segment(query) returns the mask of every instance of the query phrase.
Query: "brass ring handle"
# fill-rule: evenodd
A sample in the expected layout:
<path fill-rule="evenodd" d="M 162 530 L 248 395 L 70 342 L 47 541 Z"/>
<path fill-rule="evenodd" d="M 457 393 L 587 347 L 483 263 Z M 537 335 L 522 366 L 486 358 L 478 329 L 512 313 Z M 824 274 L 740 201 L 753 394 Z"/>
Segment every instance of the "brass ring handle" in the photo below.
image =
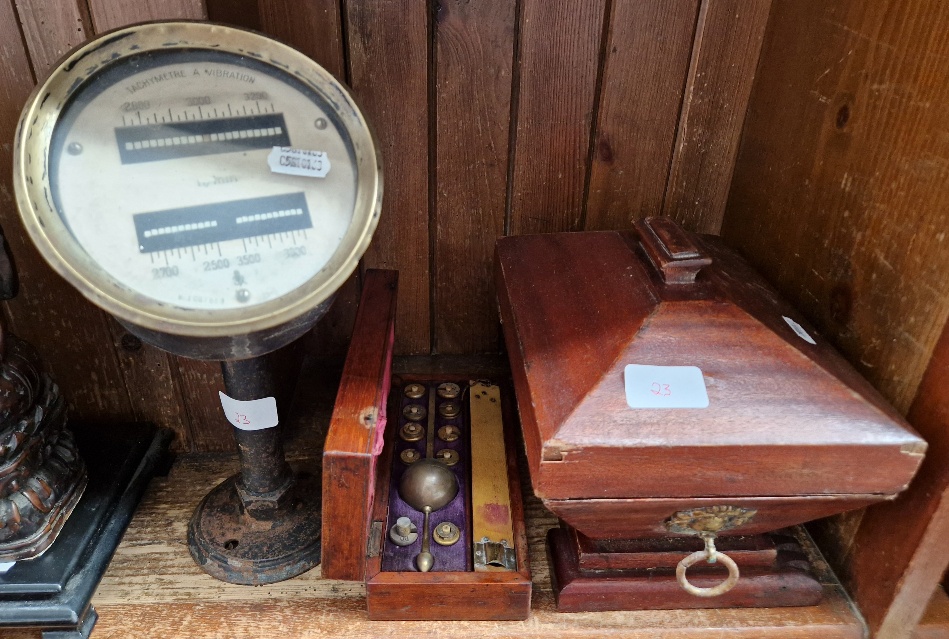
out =
<path fill-rule="evenodd" d="M 732 589 L 737 583 L 740 575 L 737 564 L 727 555 L 715 551 L 713 546 L 711 552 L 707 549 L 694 552 L 679 562 L 676 569 L 676 578 L 681 587 L 690 594 L 700 597 L 715 597 L 724 594 Z M 728 569 L 728 577 L 721 583 L 716 586 L 708 588 L 696 587 L 688 581 L 686 574 L 687 568 L 704 559 L 711 563 L 719 561 Z"/>

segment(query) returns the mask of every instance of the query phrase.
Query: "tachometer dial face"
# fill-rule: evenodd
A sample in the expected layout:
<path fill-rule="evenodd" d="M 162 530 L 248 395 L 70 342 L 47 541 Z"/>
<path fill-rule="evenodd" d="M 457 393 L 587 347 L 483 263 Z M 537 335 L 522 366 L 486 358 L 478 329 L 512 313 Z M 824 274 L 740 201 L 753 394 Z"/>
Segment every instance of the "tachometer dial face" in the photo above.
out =
<path fill-rule="evenodd" d="M 243 328 L 258 330 L 300 314 L 329 297 L 352 271 L 376 224 L 381 188 L 379 160 L 364 120 L 342 87 L 314 63 L 297 52 L 257 34 L 201 23 L 168 23 L 134 26 L 87 45 L 65 60 L 28 103 L 17 144 L 18 200 L 27 226 L 47 260 L 92 299 L 121 318 L 153 329 L 199 335 Z"/>

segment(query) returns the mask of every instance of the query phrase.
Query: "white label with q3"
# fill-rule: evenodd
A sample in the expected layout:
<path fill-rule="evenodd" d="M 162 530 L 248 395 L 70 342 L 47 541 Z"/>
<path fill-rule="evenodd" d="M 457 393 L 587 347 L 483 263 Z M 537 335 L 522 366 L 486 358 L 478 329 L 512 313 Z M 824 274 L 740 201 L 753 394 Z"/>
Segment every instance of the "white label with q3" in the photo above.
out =
<path fill-rule="evenodd" d="M 330 172 L 331 164 L 327 153 L 322 151 L 314 151 L 289 147 L 280 147 L 274 146 L 268 156 L 268 165 L 273 173 L 323 178 Z"/>
<path fill-rule="evenodd" d="M 702 371 L 696 366 L 662 366 L 629 364 L 624 368 L 625 388 L 627 404 L 632 408 L 706 408 L 710 404 Z"/>
<path fill-rule="evenodd" d="M 236 400 L 219 391 L 220 400 L 227 419 L 232 425 L 241 430 L 259 430 L 274 427 L 278 424 L 278 417 L 275 397 L 269 397 L 247 401 Z"/>

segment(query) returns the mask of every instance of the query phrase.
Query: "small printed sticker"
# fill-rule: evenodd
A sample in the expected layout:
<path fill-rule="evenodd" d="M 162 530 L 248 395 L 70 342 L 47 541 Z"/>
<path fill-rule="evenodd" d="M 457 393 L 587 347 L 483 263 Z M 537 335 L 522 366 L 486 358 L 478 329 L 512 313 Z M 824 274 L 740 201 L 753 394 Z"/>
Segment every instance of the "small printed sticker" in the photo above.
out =
<path fill-rule="evenodd" d="M 275 398 L 271 397 L 247 401 L 236 400 L 219 391 L 220 400 L 227 419 L 232 425 L 241 430 L 259 430 L 274 427 L 278 424 L 278 417 Z"/>
<path fill-rule="evenodd" d="M 274 146 L 268 156 L 268 165 L 273 173 L 301 176 L 324 178 L 330 170 L 331 164 L 327 153 L 322 151 L 314 151 L 289 147 L 280 147 Z"/>
<path fill-rule="evenodd" d="M 0 574 L 6 573 L 8 571 L 17 563 L 15 562 L 0 562 Z"/>
<path fill-rule="evenodd" d="M 806 331 L 802 326 L 792 319 L 786 316 L 782 316 L 785 321 L 794 332 L 801 338 L 812 345 L 816 345 L 815 341 Z"/>
<path fill-rule="evenodd" d="M 630 408 L 706 408 L 710 404 L 702 371 L 696 366 L 663 366 L 630 364 L 626 366 L 624 371 L 626 400 Z"/>

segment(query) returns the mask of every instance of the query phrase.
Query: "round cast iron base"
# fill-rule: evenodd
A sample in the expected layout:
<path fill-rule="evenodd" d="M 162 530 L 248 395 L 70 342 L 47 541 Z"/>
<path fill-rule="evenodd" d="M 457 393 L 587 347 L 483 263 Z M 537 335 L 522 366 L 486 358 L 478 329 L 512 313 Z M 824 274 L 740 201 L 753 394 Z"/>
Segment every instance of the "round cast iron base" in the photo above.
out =
<path fill-rule="evenodd" d="M 320 485 L 317 477 L 302 473 L 297 475 L 277 508 L 264 519 L 254 519 L 246 512 L 236 489 L 239 474 L 230 477 L 208 493 L 197 507 L 189 525 L 188 534 L 189 549 L 195 562 L 210 575 L 225 582 L 246 585 L 260 585 L 286 580 L 309 570 L 320 562 L 321 535 Z"/>

